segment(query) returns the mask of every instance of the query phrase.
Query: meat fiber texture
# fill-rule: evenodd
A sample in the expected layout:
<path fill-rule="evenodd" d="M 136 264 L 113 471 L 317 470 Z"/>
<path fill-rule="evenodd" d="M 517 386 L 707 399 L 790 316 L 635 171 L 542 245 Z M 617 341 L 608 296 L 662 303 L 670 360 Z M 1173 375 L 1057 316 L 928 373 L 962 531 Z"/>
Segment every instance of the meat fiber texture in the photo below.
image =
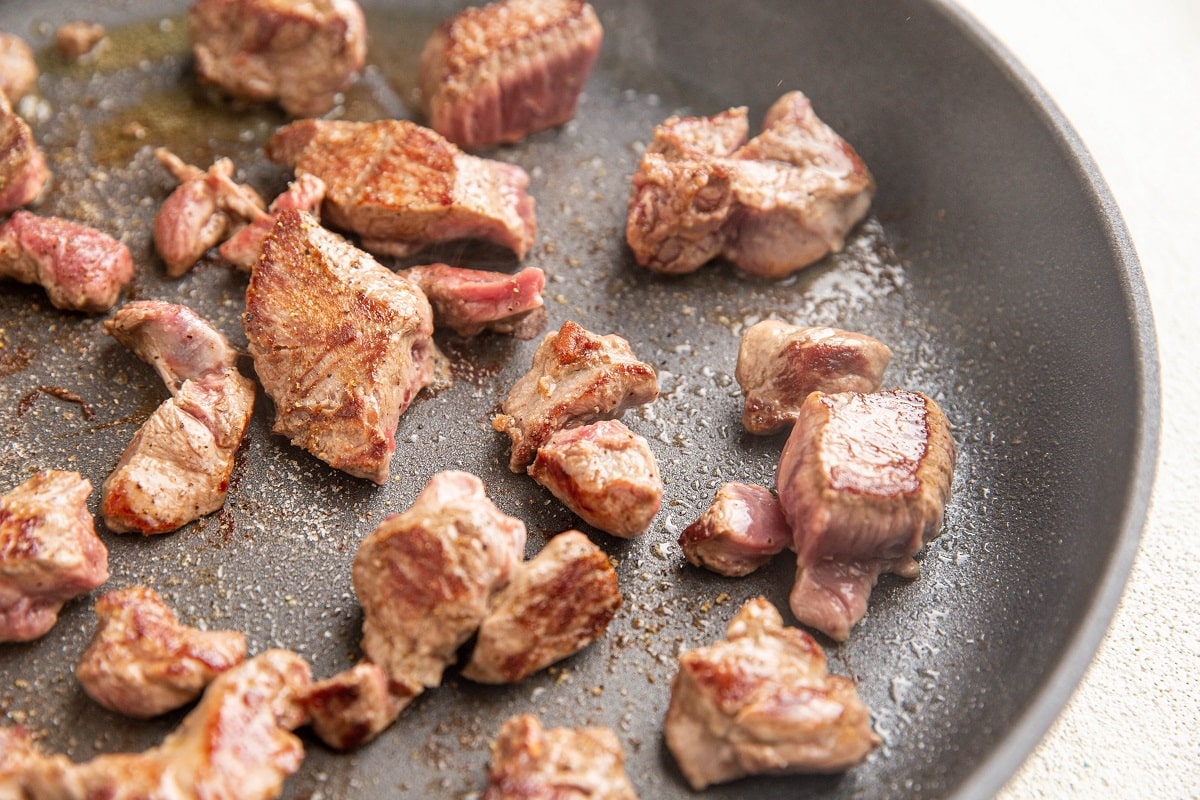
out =
<path fill-rule="evenodd" d="M 435 474 L 407 511 L 388 517 L 361 544 L 352 565 L 352 583 L 364 613 L 362 649 L 367 659 L 383 667 L 394 682 L 438 686 L 444 669 L 455 660 L 457 649 L 473 635 L 486 616 L 492 596 L 506 584 L 523 556 L 527 533 L 523 522 L 502 513 L 486 495 L 482 481 L 467 472 L 448 471 Z"/>
<path fill-rule="evenodd" d="M 51 175 L 44 158 L 27 123 L 15 113 L 6 94 L 0 91 L 0 214 L 5 214 L 30 203 L 38 198 Z"/>
<path fill-rule="evenodd" d="M 768 111 L 762 133 L 743 145 L 748 131 L 745 108 L 736 108 L 708 118 L 670 118 L 659 127 L 634 176 L 625 235 L 638 263 L 658 272 L 677 274 L 690 272 L 721 255 L 747 273 L 773 278 L 785 276 L 843 248 L 845 236 L 868 212 L 875 188 L 874 180 L 853 148 L 814 114 L 810 100 L 798 91 L 783 95 Z"/>
<path fill-rule="evenodd" d="M 319 116 L 333 108 L 339 92 L 348 86 L 364 65 L 366 56 L 366 24 L 361 8 L 354 0 L 195 0 L 188 15 L 188 32 L 194 54 L 197 78 L 203 83 L 215 84 L 235 98 L 256 102 L 277 101 L 287 113 L 297 117 Z"/>
<path fill-rule="evenodd" d="M 427 42 L 421 55 L 419 77 L 423 103 L 432 128 L 460 147 L 473 148 L 516 142 L 528 135 L 563 124 L 574 117 L 578 101 L 599 52 L 603 36 L 602 25 L 591 6 L 581 0 L 501 0 L 486 6 L 466 9 L 440 25 Z"/>
<path fill-rule="evenodd" d="M 322 228 L 311 216 L 297 210 L 283 210 L 265 242 L 248 284 L 244 325 L 258 377 L 275 404 L 274 430 L 335 468 L 382 485 L 388 478 L 400 416 L 433 375 L 432 309 L 419 288 L 384 267 L 339 236 Z"/>
<path fill-rule="evenodd" d="M 420 286 L 434 309 L 436 328 L 448 328 L 463 338 L 474 336 L 486 330 L 510 334 L 519 339 L 532 339 L 543 331 L 546 317 L 542 293 L 545 283 L 545 274 L 540 268 L 527 267 L 511 275 L 492 271 L 466 269 L 438 263 L 406 269 L 398 273 Z"/>
<path fill-rule="evenodd" d="M 777 498 L 765 487 L 733 482 L 722 485 L 708 509 L 681 533 L 679 542 L 687 560 L 694 565 L 726 576 L 739 577 L 749 574 L 765 564 L 791 544 L 792 533 Z"/>
<path fill-rule="evenodd" d="M 870 715 L 850 678 L 828 674 L 825 655 L 812 637 L 800 629 L 783 626 L 779 612 L 761 597 L 745 603 L 728 626 L 726 639 L 682 654 L 663 728 L 667 745 L 690 785 L 696 790 L 749 775 L 840 772 L 863 761 L 882 740 L 871 730 Z"/>
<path fill-rule="evenodd" d="M 266 146 L 269 159 L 320 178 L 327 188 L 322 217 L 335 227 L 358 234 L 364 249 L 382 255 L 407 256 L 431 244 L 468 238 L 484 240 L 513 251 L 519 259 L 524 258 L 536 235 L 535 201 L 526 192 L 530 177 L 518 166 L 468 155 L 432 130 L 405 120 L 386 120 L 366 123 L 304 119 L 281 128 Z"/>
<path fill-rule="evenodd" d="M 344 751 L 356 748 L 372 740 L 391 725 L 414 698 L 425 688 L 417 683 L 402 684 L 392 680 L 383 668 L 369 661 L 363 661 L 327 679 L 315 682 L 302 693 L 302 703 L 310 718 L 310 723 L 317 736 L 332 749 Z"/>
<path fill-rule="evenodd" d="M 157 301 L 139 301 L 125 305 L 105 325 L 106 331 L 158 371 L 172 394 L 141 426 L 102 486 L 102 511 L 107 528 L 116 532 L 167 533 L 223 507 L 238 450 L 246 431 L 254 407 L 255 384 L 235 368 L 237 355 L 223 335 L 202 318 L 184 306 Z"/>
<path fill-rule="evenodd" d="M 125 244 L 98 230 L 56 217 L 42 217 L 19 209 L 0 228 L 0 277 L 9 277 L 24 283 L 42 285 L 55 308 L 88 312 L 105 312 L 116 303 L 123 289 L 133 278 L 133 261 L 129 250 Z"/>
<path fill-rule="evenodd" d="M 933 400 L 917 392 L 897 390 L 874 393 L 810 394 L 801 408 L 800 416 L 786 444 L 777 469 L 776 484 L 784 514 L 793 530 L 798 570 L 789 603 L 797 619 L 842 642 L 866 612 L 869 595 L 879 575 L 888 571 L 910 579 L 919 576 L 919 567 L 913 556 L 940 531 L 953 477 L 955 450 L 948 420 Z"/>
<path fill-rule="evenodd" d="M 34 640 L 44 635 L 55 625 L 60 610 L 66 602 L 103 584 L 109 577 L 107 548 L 94 532 L 93 518 L 86 505 L 93 485 L 78 473 L 52 470 L 38 473 L 0 497 L 0 642 Z"/>

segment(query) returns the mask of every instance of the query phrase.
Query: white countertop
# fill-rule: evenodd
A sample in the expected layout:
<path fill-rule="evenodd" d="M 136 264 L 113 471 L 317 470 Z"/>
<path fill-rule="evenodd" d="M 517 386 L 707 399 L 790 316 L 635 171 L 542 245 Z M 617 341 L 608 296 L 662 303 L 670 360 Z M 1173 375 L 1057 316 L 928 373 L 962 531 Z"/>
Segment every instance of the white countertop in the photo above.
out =
<path fill-rule="evenodd" d="M 1091 151 L 1121 209 L 1141 260 L 1155 318 L 1162 375 L 1162 427 L 1157 479 L 1144 536 L 1122 603 L 1092 666 L 1062 715 L 1029 759 L 998 796 L 1004 800 L 1032 798 L 1200 798 L 1200 516 L 1200 265 L 1200 222 L 1192 193 L 1200 181 L 1200 7 L 1196 0 L 959 0 L 960 4 L 1007 46 L 1049 93 Z"/>

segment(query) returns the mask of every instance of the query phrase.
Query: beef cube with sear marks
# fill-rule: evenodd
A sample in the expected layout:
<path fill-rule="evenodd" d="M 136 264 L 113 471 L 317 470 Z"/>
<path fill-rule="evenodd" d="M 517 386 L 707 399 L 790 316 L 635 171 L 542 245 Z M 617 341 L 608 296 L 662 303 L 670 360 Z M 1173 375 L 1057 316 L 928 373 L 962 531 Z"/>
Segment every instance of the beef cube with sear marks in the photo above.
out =
<path fill-rule="evenodd" d="M 524 714 L 505 721 L 492 747 L 487 789 L 482 800 L 516 800 L 520 798 L 542 798 L 558 800 L 637 800 L 637 795 L 624 769 L 625 756 L 619 740 L 610 729 L 603 727 L 545 729 L 535 715 Z"/>
<path fill-rule="evenodd" d="M 343 751 L 351 750 L 369 742 L 390 726 L 415 697 L 425 689 L 418 683 L 401 683 L 391 680 L 384 669 L 368 661 L 363 661 L 353 667 L 327 679 L 314 682 L 301 693 L 301 701 L 310 718 L 310 723 L 317 736 L 332 749 Z"/>
<path fill-rule="evenodd" d="M 6 94 L 0 90 L 0 214 L 5 214 L 37 200 L 50 177 L 50 171 L 27 123 L 14 111 Z"/>

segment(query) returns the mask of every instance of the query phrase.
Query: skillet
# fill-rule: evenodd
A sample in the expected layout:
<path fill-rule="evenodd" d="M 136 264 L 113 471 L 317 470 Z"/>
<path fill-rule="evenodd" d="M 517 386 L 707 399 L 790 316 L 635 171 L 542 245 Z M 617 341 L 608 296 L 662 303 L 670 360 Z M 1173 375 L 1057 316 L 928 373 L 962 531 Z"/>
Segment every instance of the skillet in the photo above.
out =
<path fill-rule="evenodd" d="M 483 789 L 488 742 L 508 715 L 533 710 L 549 725 L 609 724 L 627 747 L 629 773 L 643 798 L 691 796 L 661 741 L 661 723 L 678 652 L 715 640 L 741 601 L 761 593 L 785 611 L 792 570 L 784 557 L 748 579 L 726 579 L 690 568 L 673 542 L 725 480 L 772 483 L 782 437 L 751 438 L 740 430 L 740 394 L 732 376 L 740 331 L 766 316 L 870 332 L 895 352 L 885 381 L 933 395 L 954 424 L 959 457 L 943 535 L 924 551 L 920 580 L 881 579 L 864 620 L 842 646 L 823 639 L 833 671 L 855 677 L 884 743 L 867 763 L 840 776 L 751 779 L 707 790 L 709 797 L 987 797 L 997 790 L 1044 733 L 1092 657 L 1126 580 L 1148 503 L 1158 431 L 1158 379 L 1151 315 L 1132 243 L 1093 162 L 1048 98 L 994 41 L 954 7 L 927 0 L 853 5 L 829 0 L 691 3 L 598 2 L 606 33 L 604 49 L 575 122 L 490 154 L 529 170 L 541 229 L 527 264 L 546 269 L 550 328 L 570 318 L 599 333 L 620 332 L 659 371 L 663 397 L 625 420 L 652 442 L 668 487 L 662 510 L 649 534 L 629 543 L 589 531 L 616 560 L 625 604 L 603 640 L 516 687 L 479 687 L 449 671 L 445 685 L 422 696 L 382 738 L 352 755 L 334 755 L 309 738 L 306 765 L 286 786 L 286 798 L 465 797 Z M 172 535 L 147 539 L 99 532 L 110 549 L 111 588 L 153 584 L 187 623 L 246 630 L 251 653 L 280 645 L 302 652 L 322 678 L 356 660 L 361 615 L 350 588 L 349 565 L 358 543 L 385 515 L 405 508 L 432 473 L 448 467 L 480 474 L 500 509 L 527 521 L 532 554 L 551 534 L 580 524 L 536 485 L 507 471 L 505 441 L 488 427 L 489 415 L 529 364 L 535 343 L 490 336 L 468 342 L 438 337 L 455 368 L 452 387 L 420 398 L 401 419 L 392 481 L 380 488 L 335 472 L 270 433 L 271 402 L 261 394 L 225 509 Z M 149 154 L 159 144 L 200 166 L 229 154 L 245 180 L 271 197 L 288 177 L 261 156 L 261 145 L 284 117 L 271 109 L 230 107 L 193 86 L 179 0 L 3 3 L 0 28 L 20 34 L 40 51 L 40 102 L 24 106 L 56 178 L 35 210 L 73 218 L 124 238 L 139 265 L 129 298 L 170 300 L 193 306 L 244 349 L 240 318 L 246 279 L 213 259 L 177 282 L 166 279 L 149 243 L 150 221 L 173 184 Z M 782 282 L 753 281 L 718 263 L 682 279 L 653 276 L 636 267 L 622 240 L 628 178 L 654 125 L 673 112 L 709 114 L 744 103 L 755 124 L 779 93 L 805 90 L 821 116 L 855 145 L 880 184 L 871 216 L 841 254 Z M 54 311 L 38 289 L 4 283 L 0 298 L 0 472 L 5 490 L 40 468 L 78 469 L 98 487 L 141 422 L 168 395 L 151 370 L 104 335 L 100 318 Z M 35 643 L 0 646 L 0 708 L 45 736 L 43 746 L 79 758 L 155 745 L 183 714 L 134 723 L 95 706 L 70 673 L 95 627 L 88 599 L 68 604 L 55 630 Z M 346 98 L 344 117 L 410 116 L 417 56 L 427 33 L 459 3 L 367 3 L 372 67 Z M 55 25 L 83 16 L 109 25 L 112 46 L 93 63 L 67 66 L 48 47 Z M 421 256 L 512 271 L 512 259 L 490 248 L 454 244 Z"/>

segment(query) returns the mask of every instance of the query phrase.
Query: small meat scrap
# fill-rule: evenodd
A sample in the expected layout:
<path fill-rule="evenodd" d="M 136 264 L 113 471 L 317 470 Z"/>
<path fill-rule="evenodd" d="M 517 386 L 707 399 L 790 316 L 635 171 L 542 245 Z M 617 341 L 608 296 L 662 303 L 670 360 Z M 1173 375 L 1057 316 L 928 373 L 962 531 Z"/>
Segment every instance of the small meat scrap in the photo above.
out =
<path fill-rule="evenodd" d="M 863 761 L 881 741 L 871 728 L 870 715 L 850 678 L 828 674 L 824 653 L 811 636 L 798 628 L 784 627 L 779 612 L 763 598 L 747 601 L 728 626 L 726 640 L 683 653 L 674 682 L 664 727 L 667 745 L 691 787 L 698 791 L 712 784 L 730 781 L 749 775 L 841 772 Z"/>
<path fill-rule="evenodd" d="M 266 214 L 263 199 L 251 188 L 233 181 L 234 163 L 226 158 L 218 159 L 206 172 L 186 163 L 164 148 L 155 150 L 156 159 L 181 183 L 163 203 L 154 220 L 153 236 L 156 249 L 166 265 L 168 276 L 175 278 L 182 277 L 209 249 Z"/>
<path fill-rule="evenodd" d="M 92 489 L 91 483 L 76 472 L 51 470 L 38 473 L 0 497 L 0 642 L 34 640 L 44 635 L 55 625 L 60 610 L 66 602 L 103 584 L 109 577 L 107 548 L 94 532 L 93 518 L 87 507 L 87 499 Z"/>
<path fill-rule="evenodd" d="M 126 245 L 98 230 L 56 217 L 42 217 L 22 210 L 14 213 L 0 228 L 0 276 L 12 278 L 23 283 L 42 285 L 55 308 L 88 312 L 104 312 L 115 304 L 122 290 L 133 279 L 133 259 Z"/>
<path fill-rule="evenodd" d="M 528 135 L 563 124 L 574 117 L 577 103 L 601 47 L 603 27 L 591 6 L 582 0 L 501 0 L 482 7 L 467 9 L 442 23 L 427 42 L 421 56 L 419 81 L 424 105 L 432 128 L 461 147 L 472 148 L 516 142 Z"/>
<path fill-rule="evenodd" d="M 513 251 L 519 259 L 524 258 L 536 234 L 535 202 L 526 192 L 530 177 L 519 166 L 467 155 L 434 131 L 404 120 L 385 120 L 367 123 L 303 119 L 280 129 L 268 143 L 267 154 L 274 161 L 321 178 L 328 187 L 322 214 L 331 225 L 358 234 L 364 248 L 376 254 L 404 257 L 434 243 L 478 238 Z"/>
<path fill-rule="evenodd" d="M 393 723 L 414 698 L 424 690 L 424 686 L 412 683 L 399 683 L 390 679 L 381 667 L 368 661 L 363 661 L 353 667 L 327 679 L 313 683 L 302 695 L 302 702 L 314 731 L 321 740 L 332 749 L 346 751 L 354 749 L 372 740 Z"/>
<path fill-rule="evenodd" d="M 335 468 L 380 484 L 387 482 L 400 415 L 433 377 L 432 309 L 419 289 L 298 210 L 279 211 L 275 228 L 264 242 L 247 289 L 244 325 L 259 380 L 275 402 L 276 416 L 273 430 Z"/>
<path fill-rule="evenodd" d="M 556 536 L 532 559 L 517 566 L 509 583 L 494 596 L 491 606 L 479 629 L 477 641 L 470 661 L 462 672 L 463 676 L 478 682 L 491 684 L 518 683 L 534 673 L 587 647 L 603 634 L 622 602 L 615 571 L 606 555 L 580 531 L 569 531 Z"/>
<path fill-rule="evenodd" d="M 494 430 L 508 434 L 513 444 L 509 467 L 516 473 L 524 472 L 537 453 L 556 431 L 601 420 L 619 418 L 627 408 L 652 402 L 660 392 L 654 368 L 636 359 L 628 342 L 618 335 L 597 336 L 571 321 L 566 321 L 558 332 L 547 334 L 535 353 L 531 369 L 516 382 L 493 421 Z"/>
<path fill-rule="evenodd" d="M 318 222 L 320 209 L 325 193 L 325 184 L 314 175 L 302 174 L 290 183 L 288 189 L 273 200 L 267 213 L 261 215 L 249 225 L 244 227 L 219 246 L 220 255 L 242 271 L 250 272 L 257 262 L 261 251 L 262 244 L 273 228 L 280 212 L 291 209 L 308 213 Z"/>
<path fill-rule="evenodd" d="M 69 61 L 76 61 L 92 52 L 105 38 L 107 34 L 106 29 L 101 24 L 84 20 L 76 20 L 60 26 L 55 33 L 55 48 L 61 57 Z"/>
<path fill-rule="evenodd" d="M 671 118 L 658 127 L 634 177 L 627 221 L 627 240 L 638 263 L 656 271 L 675 274 L 691 272 L 719 254 L 747 273 L 773 278 L 783 277 L 843 248 L 846 233 L 865 216 L 876 188 L 872 177 L 854 149 L 814 114 L 810 100 L 799 92 L 788 92 L 766 114 L 763 132 L 743 145 L 746 133 L 745 108 L 736 108 L 708 118 Z"/>
<path fill-rule="evenodd" d="M 209 631 L 183 625 L 157 592 L 145 586 L 135 586 L 106 593 L 96 600 L 96 613 L 99 623 L 96 633 L 74 671 L 86 693 L 105 708 L 134 717 L 149 718 L 178 708 L 196 699 L 217 675 L 243 662 L 247 653 L 244 633 L 233 631 Z"/>
<path fill-rule="evenodd" d="M 556 431 L 540 449 L 528 469 L 529 475 L 590 525 L 618 537 L 633 538 L 645 532 L 660 509 L 664 488 L 654 454 L 647 441 L 617 420 L 604 420 L 588 425 Z"/>
<path fill-rule="evenodd" d="M 202 84 L 214 84 L 234 98 L 254 102 L 276 101 L 289 114 L 296 117 L 320 116 L 334 107 L 338 93 L 347 87 L 363 67 L 366 56 L 366 23 L 360 6 L 353 0 L 194 0 L 188 16 L 188 31 L 195 59 L 197 77 Z"/>
<path fill-rule="evenodd" d="M 208 688 L 200 702 L 159 746 L 140 753 L 104 754 L 84 763 L 71 762 L 66 755 L 25 752 L 23 769 L 12 781 L 16 798 L 44 798 L 126 800 L 166 799 L 175 800 L 272 800 L 281 796 L 286 778 L 297 771 L 305 755 L 302 741 L 291 732 L 306 720 L 298 698 L 310 682 L 310 667 L 301 657 L 287 650 L 269 650 L 218 676 Z"/>
<path fill-rule="evenodd" d="M 490 598 L 507 583 L 524 554 L 526 530 L 522 521 L 503 514 L 489 499 L 479 478 L 466 472 L 448 471 L 435 474 L 407 511 L 388 517 L 362 543 L 352 564 L 352 584 L 364 612 L 362 651 L 368 659 L 384 668 L 391 679 L 403 685 L 414 682 L 430 688 L 439 685 L 444 668 L 454 662 L 457 649 L 471 637 L 487 615 Z"/>
<path fill-rule="evenodd" d="M 6 96 L 10 104 L 15 105 L 36 86 L 39 73 L 34 54 L 25 41 L 16 35 L 0 31 L 0 95 Z"/>
<path fill-rule="evenodd" d="M 687 559 L 692 564 L 729 577 L 744 577 L 762 566 L 791 544 L 792 533 L 776 497 L 765 487 L 732 482 L 721 485 L 709 508 L 680 534 L 679 542 Z"/>
<path fill-rule="evenodd" d="M 102 510 L 107 528 L 116 532 L 167 533 L 223 507 L 235 459 L 252 414 L 255 392 L 254 383 L 236 369 L 237 354 L 222 334 L 187 307 L 158 301 L 139 301 L 124 305 L 105 325 L 105 330 L 146 362 L 154 366 L 172 394 L 143 424 L 102 486 Z"/>
<path fill-rule="evenodd" d="M 920 573 L 914 554 L 940 533 L 945 504 L 949 498 L 955 459 L 955 447 L 945 415 L 933 400 L 917 392 L 899 390 L 873 393 L 810 394 L 801 407 L 799 418 L 786 444 L 777 469 L 776 482 L 783 511 L 793 531 L 798 570 L 789 603 L 797 619 L 842 642 L 866 611 L 868 597 L 880 574 L 889 572 L 913 579 Z"/>
<path fill-rule="evenodd" d="M 474 336 L 486 330 L 510 334 L 519 339 L 532 339 L 543 331 L 546 317 L 542 294 L 545 283 L 544 271 L 535 267 L 524 268 L 514 274 L 459 268 L 439 263 L 408 268 L 398 273 L 419 285 L 433 307 L 435 328 L 448 328 L 463 338 Z"/>
<path fill-rule="evenodd" d="M 745 396 L 742 424 L 749 433 L 772 434 L 790 427 L 795 423 L 801 405 L 811 391 L 820 391 L 830 394 L 845 392 L 875 392 L 881 388 L 883 375 L 891 357 L 891 350 L 883 343 L 869 336 L 828 327 L 800 327 L 772 319 L 756 323 L 744 332 L 740 345 L 735 376 Z"/>
<path fill-rule="evenodd" d="M 30 203 L 38 198 L 50 176 L 49 169 L 28 125 L 13 109 L 7 95 L 0 91 L 0 214 L 5 214 Z"/>
<path fill-rule="evenodd" d="M 603 727 L 545 729 L 535 715 L 524 714 L 505 721 L 492 747 L 487 789 L 482 800 L 516 800 L 520 798 L 541 798 L 557 800 L 637 800 L 637 795 L 624 769 L 625 756 L 619 740 L 610 729 Z"/>

